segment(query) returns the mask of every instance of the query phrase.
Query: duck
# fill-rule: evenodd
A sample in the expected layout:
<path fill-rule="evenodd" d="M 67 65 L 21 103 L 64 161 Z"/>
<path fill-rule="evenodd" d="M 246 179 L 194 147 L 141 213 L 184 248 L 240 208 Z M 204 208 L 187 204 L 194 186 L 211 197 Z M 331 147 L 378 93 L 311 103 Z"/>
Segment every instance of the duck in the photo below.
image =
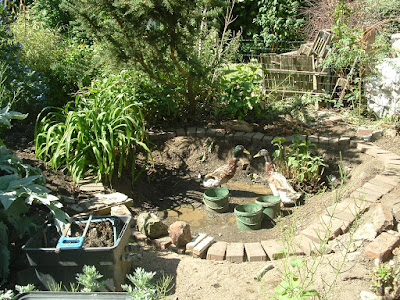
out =
<path fill-rule="evenodd" d="M 212 172 L 205 175 L 202 182 L 203 187 L 210 188 L 219 187 L 223 184 L 228 182 L 235 175 L 238 165 L 239 160 L 244 154 L 251 155 L 249 151 L 245 149 L 244 145 L 236 145 L 233 151 L 233 157 L 228 160 L 226 164 L 216 169 Z"/>
<path fill-rule="evenodd" d="M 275 167 L 273 163 L 269 154 L 268 150 L 262 148 L 257 154 L 253 156 L 253 158 L 264 157 L 265 159 L 266 180 L 274 196 L 279 196 L 283 205 L 287 206 L 296 204 L 298 200 L 302 197 L 303 193 L 301 192 L 296 192 L 284 175 L 276 171 L 275 172 Z"/>

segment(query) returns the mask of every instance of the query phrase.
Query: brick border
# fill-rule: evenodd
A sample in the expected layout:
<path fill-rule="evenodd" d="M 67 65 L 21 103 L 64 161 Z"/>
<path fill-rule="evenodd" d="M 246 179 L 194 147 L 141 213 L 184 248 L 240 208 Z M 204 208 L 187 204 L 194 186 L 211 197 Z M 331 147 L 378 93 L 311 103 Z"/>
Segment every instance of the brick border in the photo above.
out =
<path fill-rule="evenodd" d="M 295 236 L 290 255 L 309 255 L 320 252 L 329 253 L 330 249 L 327 246 L 328 241 L 333 239 L 342 234 L 346 233 L 350 225 L 373 204 L 380 202 L 381 198 L 400 184 L 400 156 L 356 137 L 343 136 L 335 137 L 329 137 L 318 135 L 309 136 L 310 141 L 316 144 L 350 146 L 383 162 L 385 166 L 385 170 L 366 183 L 340 202 L 325 209 L 326 213 L 319 217 L 319 221 L 310 225 Z M 248 261 L 259 261 L 281 259 L 284 255 L 279 250 L 284 247 L 279 241 L 272 239 L 264 241 L 248 243 L 230 243 L 219 241 L 209 244 L 206 249 L 202 249 L 202 255 L 194 256 L 213 260 L 226 260 L 238 263 Z M 258 132 L 240 132 L 228 133 L 223 129 L 208 129 L 201 127 L 190 127 L 186 130 L 180 127 L 173 132 L 148 132 L 151 142 L 164 142 L 173 137 L 180 136 L 210 137 L 239 142 L 270 142 L 275 137 Z M 395 242 L 389 244 L 377 254 L 370 249 L 376 244 L 383 244 L 379 241 L 388 235 L 385 231 L 374 240 L 371 244 L 366 246 L 366 255 L 386 258 L 391 250 L 399 245 L 399 239 L 393 238 Z M 294 136 L 285 136 L 288 143 L 293 140 Z M 300 139 L 305 139 L 307 135 L 300 135 Z M 187 254 L 192 254 L 192 251 L 187 251 Z M 179 253 L 185 252 L 182 248 Z"/>

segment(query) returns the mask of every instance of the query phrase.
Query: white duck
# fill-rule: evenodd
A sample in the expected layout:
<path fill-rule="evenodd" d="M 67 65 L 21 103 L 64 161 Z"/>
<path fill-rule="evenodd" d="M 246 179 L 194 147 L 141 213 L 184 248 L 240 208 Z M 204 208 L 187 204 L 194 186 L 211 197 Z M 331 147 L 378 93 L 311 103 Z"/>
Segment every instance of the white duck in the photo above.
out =
<path fill-rule="evenodd" d="M 284 175 L 278 172 L 274 171 L 274 166 L 268 151 L 265 149 L 261 149 L 257 154 L 252 157 L 254 158 L 263 156 L 265 159 L 265 166 L 266 172 L 267 182 L 274 196 L 279 196 L 284 206 L 285 205 L 291 205 L 296 204 L 297 200 L 304 194 L 300 192 L 296 192 L 290 184 Z"/>

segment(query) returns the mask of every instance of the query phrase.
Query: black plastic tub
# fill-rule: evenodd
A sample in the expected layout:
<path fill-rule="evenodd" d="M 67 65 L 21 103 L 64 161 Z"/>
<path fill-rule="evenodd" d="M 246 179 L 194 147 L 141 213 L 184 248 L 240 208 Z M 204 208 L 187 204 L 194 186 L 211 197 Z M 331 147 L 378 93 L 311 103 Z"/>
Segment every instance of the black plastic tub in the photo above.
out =
<path fill-rule="evenodd" d="M 19 295 L 17 299 L 26 300 L 37 299 L 56 300 L 79 299 L 94 299 L 98 300 L 102 299 L 107 300 L 129 300 L 133 298 L 127 293 L 123 292 L 94 292 L 90 293 L 74 292 L 57 292 L 41 291 L 39 292 L 32 292 L 26 293 Z"/>
<path fill-rule="evenodd" d="M 130 231 L 131 216 L 96 216 L 91 219 L 95 222 L 102 219 L 106 219 L 112 222 L 115 234 L 113 246 L 109 247 L 90 247 L 78 249 L 74 249 L 62 250 L 57 253 L 55 247 L 47 248 L 43 245 L 49 226 L 38 231 L 22 248 L 25 252 L 30 265 L 34 270 L 39 281 L 47 288 L 55 283 L 61 283 L 69 288 L 69 283 L 76 283 L 76 274 L 81 273 L 84 265 L 94 266 L 103 276 L 102 280 L 106 280 L 106 291 L 121 291 L 121 285 L 125 282 L 126 276 L 130 271 L 130 262 L 123 259 L 126 252 L 125 248 L 129 241 L 131 230 Z M 76 222 L 86 221 L 84 217 Z"/>

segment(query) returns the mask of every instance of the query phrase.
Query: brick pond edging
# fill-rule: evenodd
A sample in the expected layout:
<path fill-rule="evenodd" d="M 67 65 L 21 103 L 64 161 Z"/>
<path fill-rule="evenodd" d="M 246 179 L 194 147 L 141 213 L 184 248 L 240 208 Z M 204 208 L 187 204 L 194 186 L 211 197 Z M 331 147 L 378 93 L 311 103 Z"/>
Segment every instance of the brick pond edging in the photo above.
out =
<path fill-rule="evenodd" d="M 347 136 L 329 137 L 318 135 L 309 135 L 309 140 L 316 144 L 330 144 L 334 146 L 342 145 L 352 147 L 383 162 L 385 166 L 384 172 L 377 175 L 340 202 L 326 208 L 326 212 L 315 222 L 304 229 L 293 238 L 292 255 L 310 255 L 318 251 L 322 241 L 332 240 L 342 234 L 346 233 L 356 219 L 373 205 L 379 203 L 381 198 L 400 184 L 400 156 L 361 139 Z M 160 249 L 168 249 L 175 252 L 218 261 L 225 260 L 238 263 L 248 261 L 264 261 L 282 258 L 281 250 L 285 246 L 277 240 L 273 239 L 249 243 L 229 243 L 221 241 L 214 242 L 213 238 L 204 234 L 194 238 L 188 245 L 187 249 L 178 248 L 173 245 L 169 237 L 151 240 L 139 232 L 134 232 L 133 236 L 137 241 L 150 243 Z M 222 129 L 208 129 L 200 127 L 190 127 L 186 130 L 181 128 L 171 131 L 148 132 L 150 140 L 154 142 L 162 142 L 178 136 L 208 137 L 221 138 L 231 141 L 244 142 L 271 142 L 274 137 L 266 135 L 260 132 L 239 132 L 229 133 Z M 393 249 L 400 245 L 400 235 L 383 232 L 370 243 L 366 245 L 364 253 L 371 258 L 378 258 L 382 261 L 386 260 L 391 254 Z M 393 218 L 392 213 L 383 207 L 386 218 Z M 291 142 L 295 136 L 286 136 L 286 141 Z M 300 139 L 305 139 L 307 135 L 301 135 Z"/>

